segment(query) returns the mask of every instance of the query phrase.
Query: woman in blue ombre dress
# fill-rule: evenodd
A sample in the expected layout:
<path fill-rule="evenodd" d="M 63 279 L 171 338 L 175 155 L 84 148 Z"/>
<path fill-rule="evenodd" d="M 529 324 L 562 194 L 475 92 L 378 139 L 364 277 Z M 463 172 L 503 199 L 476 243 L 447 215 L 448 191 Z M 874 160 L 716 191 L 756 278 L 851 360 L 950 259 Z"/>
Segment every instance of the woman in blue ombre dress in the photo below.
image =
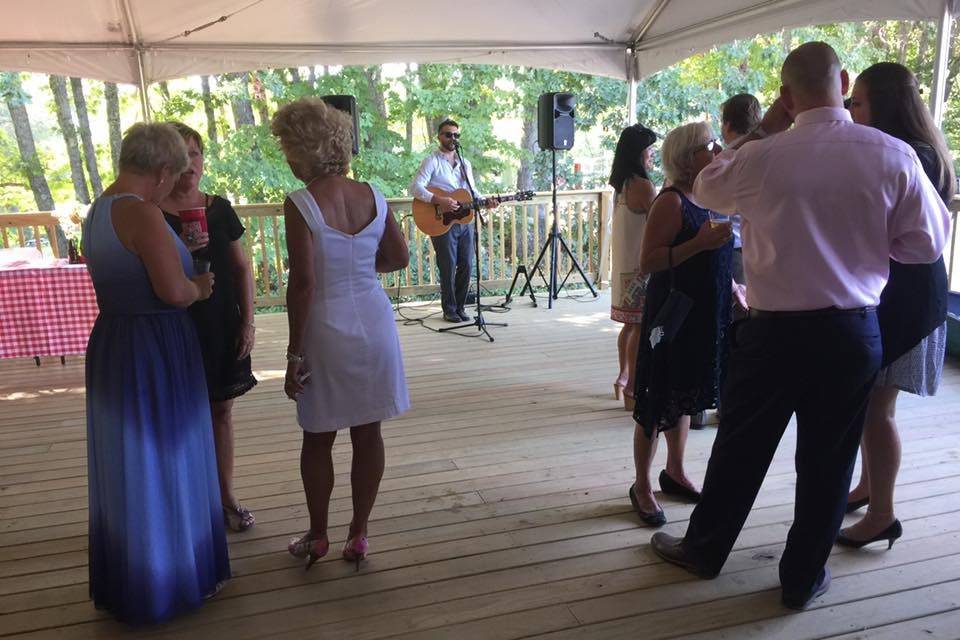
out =
<path fill-rule="evenodd" d="M 168 225 L 156 203 L 167 195 L 187 162 L 187 150 L 179 133 L 167 124 L 136 124 L 122 140 L 119 177 L 91 207 L 83 228 L 83 249 L 101 309 L 88 343 L 86 364 L 89 498 L 89 590 L 96 606 L 131 624 L 157 623 L 200 605 L 205 597 L 215 594 L 230 575 L 204 369 L 194 325 L 183 309 L 195 301 L 211 296 L 213 274 L 194 276 L 190 255 Z"/>

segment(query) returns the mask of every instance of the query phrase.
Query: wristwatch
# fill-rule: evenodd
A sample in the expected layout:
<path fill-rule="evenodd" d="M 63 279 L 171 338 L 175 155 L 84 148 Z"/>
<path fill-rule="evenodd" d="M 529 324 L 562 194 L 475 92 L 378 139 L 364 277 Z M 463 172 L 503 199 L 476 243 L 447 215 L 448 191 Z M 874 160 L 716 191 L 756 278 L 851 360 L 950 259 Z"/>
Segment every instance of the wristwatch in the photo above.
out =
<path fill-rule="evenodd" d="M 286 354 L 286 361 L 289 363 L 301 363 L 304 359 L 302 355 L 293 354 L 288 351 Z"/>

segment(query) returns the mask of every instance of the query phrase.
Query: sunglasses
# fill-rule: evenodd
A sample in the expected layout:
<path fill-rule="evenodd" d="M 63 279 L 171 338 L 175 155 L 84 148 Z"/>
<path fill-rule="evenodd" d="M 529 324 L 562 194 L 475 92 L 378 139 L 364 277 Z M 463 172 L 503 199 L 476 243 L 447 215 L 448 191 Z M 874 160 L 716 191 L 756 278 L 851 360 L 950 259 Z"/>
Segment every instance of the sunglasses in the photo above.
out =
<path fill-rule="evenodd" d="M 450 139 L 460 139 L 461 135 L 460 133 L 448 132 L 444 132 L 440 134 L 440 135 L 445 138 Z"/>

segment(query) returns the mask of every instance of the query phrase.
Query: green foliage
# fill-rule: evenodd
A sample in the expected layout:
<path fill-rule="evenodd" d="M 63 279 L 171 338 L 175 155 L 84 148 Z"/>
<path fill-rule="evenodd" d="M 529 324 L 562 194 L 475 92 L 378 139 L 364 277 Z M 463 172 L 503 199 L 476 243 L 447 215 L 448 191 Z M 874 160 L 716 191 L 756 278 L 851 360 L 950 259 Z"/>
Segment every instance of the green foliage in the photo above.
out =
<path fill-rule="evenodd" d="M 524 123 L 536 125 L 536 103 L 540 93 L 567 90 L 577 95 L 577 130 L 574 150 L 556 154 L 561 187 L 597 188 L 605 185 L 615 144 L 626 119 L 626 83 L 613 79 L 521 67 L 425 64 L 396 66 L 315 67 L 315 83 L 305 67 L 300 69 L 298 82 L 286 68 L 212 77 L 211 82 L 218 144 L 208 144 L 203 188 L 241 202 L 280 201 L 286 192 L 299 187 L 269 131 L 269 116 L 282 104 L 307 95 L 348 94 L 358 98 L 361 151 L 352 164 L 355 178 L 372 182 L 390 197 L 406 196 L 409 183 L 421 159 L 435 145 L 436 123 L 451 116 L 462 125 L 464 152 L 471 160 L 481 192 L 513 192 L 520 168 L 529 168 L 535 189 L 550 189 L 550 153 L 523 148 Z M 814 26 L 762 35 L 713 48 L 640 81 L 638 91 L 638 119 L 662 134 L 684 122 L 707 118 L 717 130 L 720 103 L 734 93 L 752 92 L 766 105 L 778 94 L 779 68 L 788 49 L 804 41 L 823 40 L 833 45 L 852 74 L 880 60 L 900 60 L 914 69 L 925 91 L 929 91 L 936 36 L 933 23 L 891 21 Z M 31 82 L 28 74 L 1 73 L 0 97 L 11 96 L 30 105 L 35 134 L 51 188 L 60 203 L 72 196 L 67 157 L 57 130 L 45 77 Z M 208 129 L 199 82 L 195 79 L 154 86 L 150 95 L 156 118 L 183 120 L 206 136 Z M 16 185 L 26 182 L 5 108 L 0 110 L 0 210 L 32 209 L 29 190 Z M 102 174 L 111 176 L 102 83 L 87 82 L 88 100 Z M 951 90 L 943 127 L 952 149 L 960 149 L 960 90 Z M 120 91 L 124 127 L 139 119 L 139 99 L 129 88 Z M 231 106 L 249 100 L 257 124 L 236 127 Z M 956 35 L 948 85 L 951 89 L 960 71 Z"/>

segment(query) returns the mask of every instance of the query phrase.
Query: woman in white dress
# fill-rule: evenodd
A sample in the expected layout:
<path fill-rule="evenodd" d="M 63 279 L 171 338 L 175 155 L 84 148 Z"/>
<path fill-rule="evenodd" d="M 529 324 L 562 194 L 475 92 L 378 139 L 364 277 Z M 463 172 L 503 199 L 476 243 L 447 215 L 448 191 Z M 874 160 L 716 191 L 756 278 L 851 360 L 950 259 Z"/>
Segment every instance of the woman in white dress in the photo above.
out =
<path fill-rule="evenodd" d="M 657 135 L 642 125 L 634 124 L 623 131 L 617 144 L 609 184 L 617 191 L 612 226 L 612 278 L 611 319 L 624 324 L 618 336 L 619 374 L 613 385 L 616 400 L 623 394 L 625 410 L 633 411 L 634 406 L 633 390 L 634 372 L 638 351 L 647 277 L 640 271 L 641 243 L 648 212 L 657 191 L 646 173 L 651 166 L 651 151 Z"/>
<path fill-rule="evenodd" d="M 338 429 L 350 428 L 353 451 L 351 474 L 353 514 L 342 558 L 358 564 L 368 553 L 367 526 L 384 468 L 384 451 L 380 423 L 407 411 L 409 402 L 398 335 L 389 299 L 378 281 L 377 274 L 406 268 L 409 258 L 406 242 L 382 194 L 370 185 L 346 178 L 351 159 L 352 125 L 347 115 L 315 98 L 305 98 L 282 107 L 273 118 L 272 129 L 295 176 L 307 186 L 290 194 L 283 205 L 289 263 L 288 304 L 289 332 L 285 394 L 297 402 L 298 421 L 304 433 L 301 455 L 301 471 L 310 519 L 310 528 L 303 536 L 290 542 L 287 550 L 297 558 L 307 558 L 307 568 L 328 552 L 327 513 L 334 480 L 332 448 Z"/>

